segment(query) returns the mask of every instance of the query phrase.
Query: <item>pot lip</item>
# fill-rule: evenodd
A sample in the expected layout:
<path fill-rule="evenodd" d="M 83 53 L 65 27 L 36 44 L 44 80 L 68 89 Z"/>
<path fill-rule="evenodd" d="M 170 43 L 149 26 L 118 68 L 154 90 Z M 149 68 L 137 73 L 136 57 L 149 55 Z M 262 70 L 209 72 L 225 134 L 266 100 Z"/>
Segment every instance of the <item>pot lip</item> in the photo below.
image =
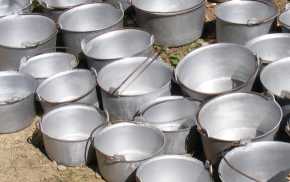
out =
<path fill-rule="evenodd" d="M 105 128 L 104 128 L 98 133 L 94 136 L 93 141 L 93 146 L 96 152 L 97 152 L 105 156 L 110 157 L 110 156 L 106 154 L 97 147 L 95 143 L 96 142 L 95 138 L 98 136 L 99 136 L 109 130 L 126 126 L 141 127 L 153 130 L 160 135 L 163 139 L 163 143 L 159 148 L 159 149 L 153 152 L 149 155 L 138 160 L 131 160 L 121 161 L 118 163 L 124 163 L 122 162 L 130 163 L 139 162 L 147 160 L 155 156 L 156 156 L 164 150 L 166 143 L 166 138 L 163 132 L 157 128 L 151 126 L 147 126 L 135 124 L 133 122 L 127 121 L 125 122 L 123 122 L 111 125 Z"/>
<path fill-rule="evenodd" d="M 200 122 L 200 114 L 204 106 L 208 105 L 209 104 L 217 99 L 220 99 L 221 97 L 225 97 L 233 95 L 250 95 L 254 96 L 254 95 L 262 98 L 266 100 L 270 100 L 268 99 L 270 98 L 260 93 L 259 93 L 251 91 L 250 92 L 230 93 L 224 94 L 217 96 L 211 100 L 205 103 L 201 106 L 201 108 L 197 114 L 197 126 L 201 128 L 203 128 L 201 123 Z M 279 109 L 280 113 L 280 117 L 279 119 L 273 128 L 269 130 L 262 135 L 251 138 L 249 139 L 252 141 L 258 141 L 263 138 L 269 135 L 274 131 L 280 127 L 280 123 L 282 122 L 283 114 L 282 108 L 281 107 L 276 101 L 274 97 L 271 99 L 275 106 L 276 107 Z M 206 136 L 208 138 L 213 139 L 220 142 L 239 142 L 243 140 L 228 140 L 222 139 L 215 137 L 210 136 Z M 199 133 L 203 136 L 205 136 L 206 135 L 203 133 Z"/>
<path fill-rule="evenodd" d="M 215 13 L 216 19 L 224 22 L 236 25 L 240 25 L 244 26 L 245 24 L 246 26 L 249 24 L 245 23 L 239 23 L 227 20 L 219 17 L 217 11 L 217 9 L 226 4 L 233 4 L 237 2 L 254 2 L 250 0 L 241 0 L 239 1 L 227 1 L 220 4 L 215 7 Z M 279 12 L 278 12 L 277 8 L 276 8 L 271 4 L 263 0 L 257 0 L 253 1 L 256 2 L 261 3 L 273 8 L 275 11 L 275 12 L 272 16 L 266 17 L 259 21 L 262 21 L 262 23 L 266 23 L 271 21 L 278 17 L 279 16 Z M 256 23 L 249 25 L 251 26 L 255 26 L 261 24 L 261 22 L 257 23 Z"/>
<path fill-rule="evenodd" d="M 290 33 L 269 33 L 271 34 L 267 34 L 261 35 L 250 40 L 245 44 L 246 46 L 246 47 L 250 48 L 252 47 L 257 43 L 272 39 L 281 38 L 290 38 Z"/>
<path fill-rule="evenodd" d="M 21 17 L 25 17 L 32 16 L 36 17 L 37 16 L 47 20 L 50 21 L 51 24 L 54 25 L 54 32 L 50 35 L 44 40 L 38 41 L 36 46 L 25 47 L 21 47 L 11 46 L 4 45 L 0 43 L 0 47 L 2 47 L 8 49 L 12 49 L 23 50 L 32 49 L 36 47 L 40 46 L 50 41 L 56 37 L 58 33 L 58 29 L 56 23 L 51 19 L 47 17 L 37 13 L 33 13 L 31 14 L 16 14 L 10 15 L 0 18 L 0 24 L 1 22 L 1 21 L 5 21 L 7 19 L 13 19 Z"/>
<path fill-rule="evenodd" d="M 84 109 L 87 110 L 97 113 L 101 115 L 100 110 L 92 106 L 84 104 L 76 103 L 73 104 L 67 105 L 55 108 L 44 114 L 39 122 L 39 127 L 42 134 L 51 139 L 61 142 L 69 143 L 73 143 L 84 142 L 90 140 L 91 136 L 90 137 L 90 133 L 88 133 L 88 137 L 86 139 L 74 140 L 61 139 L 59 138 L 50 136 L 48 133 L 44 132 L 45 131 L 43 128 L 42 123 L 47 121 L 45 120 L 51 115 L 57 112 L 59 112 L 64 109 L 74 107 L 72 108 L 76 108 L 84 110 Z M 105 120 L 104 122 L 95 127 L 95 128 L 99 127 L 107 125 L 106 124 Z M 94 129 L 94 127 L 92 130 L 93 133 Z"/>
<path fill-rule="evenodd" d="M 250 54 L 254 57 L 255 57 L 254 53 L 246 47 L 244 46 L 232 43 L 215 43 L 217 44 L 213 44 L 198 48 L 194 50 L 185 56 L 179 63 L 176 68 L 174 73 L 177 83 L 182 87 L 190 91 L 200 95 L 206 95 L 206 97 L 212 97 L 224 94 L 229 93 L 240 90 L 248 84 L 248 82 L 246 82 L 237 87 L 234 88 L 230 90 L 220 92 L 210 93 L 203 92 L 195 90 L 194 90 L 182 82 L 178 76 L 181 71 L 180 70 L 182 65 L 186 63 L 183 63 L 192 56 L 196 55 L 205 50 L 217 47 L 224 47 L 233 46 L 238 47 L 245 50 L 249 51 Z M 259 63 L 256 59 L 256 67 L 255 71 L 251 74 L 249 78 L 253 78 L 257 73 L 257 72 L 259 69 Z"/>
<path fill-rule="evenodd" d="M 116 61 L 107 65 L 102 68 L 98 74 L 97 81 L 98 85 L 101 89 L 101 91 L 113 97 L 135 97 L 142 96 L 155 93 L 166 88 L 170 87 L 172 79 L 170 78 L 172 77 L 168 77 L 168 81 L 163 85 L 156 89 L 149 92 L 144 93 L 140 94 L 127 95 L 123 94 L 114 95 L 113 96 L 111 92 L 103 88 L 99 81 L 102 69 L 108 67 L 112 65 L 120 63 L 124 61 L 130 62 L 131 58 L 133 61 L 134 59 L 136 60 L 141 58 L 145 60 L 147 58 L 145 57 L 128 57 L 130 58 L 125 58 L 121 60 Z M 173 72 L 173 68 L 172 68 L 166 64 L 162 62 L 157 60 L 155 63 L 156 64 L 160 64 L 164 66 L 164 69 L 169 69 L 167 70 Z"/>
<path fill-rule="evenodd" d="M 239 147 L 235 148 L 228 152 L 225 156 L 226 157 L 230 155 L 234 155 L 234 153 L 239 152 L 241 152 L 246 149 L 253 148 L 253 147 L 256 148 L 260 146 L 262 147 L 266 145 L 266 146 L 270 144 L 271 145 L 282 146 L 280 145 L 287 146 L 289 149 L 290 147 L 289 143 L 278 141 L 261 141 L 259 142 L 255 142 L 247 144 L 244 146 Z M 222 159 L 218 167 L 218 173 L 221 180 L 224 180 L 222 173 L 223 169 L 222 167 L 226 165 L 224 159 Z"/>
<path fill-rule="evenodd" d="M 43 87 L 49 82 L 60 77 L 69 75 L 76 72 L 85 72 L 93 74 L 88 70 L 84 69 L 72 69 L 74 70 L 70 70 L 58 73 L 48 78 L 42 82 L 40 84 L 36 90 L 36 94 L 41 102 L 43 102 L 51 104 L 58 104 L 69 103 L 77 101 L 84 97 L 88 95 L 96 88 L 97 84 L 97 82 L 94 83 L 91 89 L 90 89 L 84 94 L 76 98 L 62 102 L 54 101 L 50 101 L 44 98 L 39 94 L 39 90 Z"/>
<path fill-rule="evenodd" d="M 103 30 L 109 29 L 115 26 L 121 22 L 123 21 L 124 15 L 125 15 L 123 10 L 121 9 L 119 9 L 109 4 L 100 2 L 99 3 L 95 2 L 97 3 L 92 3 L 84 4 L 77 6 L 70 8 L 72 9 L 67 9 L 62 13 L 61 14 L 57 20 L 57 24 L 58 24 L 61 31 L 64 31 L 72 33 L 86 33 L 97 32 Z M 101 7 L 103 6 L 110 6 L 121 12 L 121 16 L 120 17 L 116 22 L 111 25 L 109 25 L 105 27 L 92 30 L 84 31 L 79 31 L 63 28 L 61 21 L 62 17 L 68 13 L 85 9 L 85 8 L 96 7 Z"/>
<path fill-rule="evenodd" d="M 108 32 L 105 33 L 94 37 L 87 40 L 84 39 L 83 38 L 81 46 L 83 54 L 94 61 L 99 61 L 97 60 L 104 61 L 118 60 L 132 57 L 137 56 L 141 54 L 147 50 L 149 50 L 151 47 L 152 49 L 155 42 L 155 38 L 154 35 L 139 28 L 120 28 L 122 29 L 115 30 Z M 94 57 L 88 54 L 88 52 L 86 48 L 88 43 L 96 39 L 100 39 L 104 36 L 112 34 L 116 32 L 126 32 L 128 31 L 138 31 L 148 35 L 149 38 L 150 36 L 150 44 L 148 44 L 148 46 L 143 49 L 144 50 L 139 51 L 133 55 L 130 55 L 122 57 L 116 57 L 106 58 L 98 57 Z"/>
<path fill-rule="evenodd" d="M 264 82 L 264 79 L 262 79 L 264 76 L 266 71 L 277 65 L 284 63 L 286 63 L 290 64 L 290 57 L 284 57 L 286 58 L 279 59 L 279 60 L 272 63 L 268 65 L 263 69 L 261 70 L 260 77 L 261 82 L 264 88 L 266 88 L 268 93 L 272 94 L 273 95 L 283 99 L 283 96 L 282 98 L 281 93 L 279 94 L 275 93 L 268 88 Z M 290 93 L 290 90 L 289 91 Z"/>
<path fill-rule="evenodd" d="M 163 12 L 153 11 L 146 10 L 142 8 L 137 6 L 134 4 L 134 0 L 131 0 L 131 3 L 134 7 L 135 8 L 146 13 L 151 14 L 163 16 L 169 16 L 183 14 L 187 13 L 191 11 L 200 7 L 205 4 L 205 1 L 204 0 L 200 0 L 199 2 L 195 4 L 191 7 L 181 10 L 175 11 L 167 11 Z"/>
<path fill-rule="evenodd" d="M 82 2 L 72 6 L 52 6 L 46 7 L 48 6 L 43 6 L 44 4 L 40 1 L 42 0 L 37 0 L 37 1 L 40 5 L 42 7 L 46 9 L 54 11 L 55 10 L 64 10 L 73 8 L 77 6 L 83 5 L 84 4 L 88 4 L 88 2 L 89 2 L 93 3 L 90 1 Z"/>

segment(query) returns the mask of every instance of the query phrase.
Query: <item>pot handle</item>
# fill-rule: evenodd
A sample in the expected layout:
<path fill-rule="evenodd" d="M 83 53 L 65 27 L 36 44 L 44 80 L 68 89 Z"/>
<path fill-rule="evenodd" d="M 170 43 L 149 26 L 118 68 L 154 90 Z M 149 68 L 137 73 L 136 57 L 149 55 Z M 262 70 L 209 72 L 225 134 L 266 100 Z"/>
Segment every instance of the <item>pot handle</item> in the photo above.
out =
<path fill-rule="evenodd" d="M 90 69 L 94 76 L 95 76 L 96 80 L 97 80 L 98 73 L 97 72 L 95 68 L 91 67 Z"/>
<path fill-rule="evenodd" d="M 285 131 L 290 137 L 290 124 L 289 121 L 286 125 Z"/>
<path fill-rule="evenodd" d="M 25 56 L 21 58 L 18 70 L 20 70 L 28 63 L 29 57 L 27 56 Z"/>

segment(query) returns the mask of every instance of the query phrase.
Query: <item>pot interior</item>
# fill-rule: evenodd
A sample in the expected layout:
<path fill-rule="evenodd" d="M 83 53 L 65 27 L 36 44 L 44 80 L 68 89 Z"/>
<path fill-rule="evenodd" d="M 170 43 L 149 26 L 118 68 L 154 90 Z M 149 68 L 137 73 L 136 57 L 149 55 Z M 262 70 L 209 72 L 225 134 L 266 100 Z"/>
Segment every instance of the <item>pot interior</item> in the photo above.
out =
<path fill-rule="evenodd" d="M 233 23 L 242 24 L 252 24 L 263 21 L 269 18 L 273 17 L 277 14 L 277 10 L 274 7 L 262 2 L 256 1 L 228 1 L 230 2 L 225 2 L 221 4 L 216 7 L 216 16 L 224 21 Z M 259 9 L 259 11 L 256 10 Z"/>
<path fill-rule="evenodd" d="M 137 95 L 141 95 L 153 92 L 164 87 L 165 85 L 170 84 L 171 80 L 172 72 L 170 68 L 160 60 L 156 60 L 152 65 L 146 68 L 148 69 L 144 69 L 148 63 L 145 64 L 132 76 L 130 78 L 118 91 L 118 95 L 130 96 Z M 114 62 L 106 66 L 99 72 L 98 77 L 98 83 L 103 90 L 110 93 L 116 89 L 133 71 L 143 63 L 147 59 L 144 57 L 135 57 L 133 58 L 129 58 Z M 135 79 L 132 82 L 132 78 L 137 78 Z M 144 72 L 141 71 L 144 70 Z"/>
<path fill-rule="evenodd" d="M 57 31 L 55 23 L 50 19 L 46 17 L 38 15 L 12 15 L 7 17 L 0 19 L 0 45 L 7 47 L 16 48 L 27 48 L 35 46 L 35 45 L 43 43 L 49 40 L 52 35 L 56 34 Z"/>
<path fill-rule="evenodd" d="M 214 138 L 219 140 L 230 141 L 237 141 L 245 139 L 252 139 L 267 134 L 276 127 L 280 124 L 281 119 L 282 115 L 281 108 L 274 102 L 270 99 L 262 97 L 258 95 L 245 93 L 236 93 L 232 94 L 229 94 L 215 98 L 203 106 L 198 116 L 199 121 L 201 126 L 207 131 L 209 137 Z"/>
<path fill-rule="evenodd" d="M 84 48 L 84 51 L 86 55 L 93 58 L 102 60 L 109 59 L 119 59 L 127 57 L 136 56 L 136 54 L 144 52 L 152 48 L 153 44 L 151 38 L 151 34 L 140 30 L 132 29 L 127 29 L 123 30 L 119 30 L 106 33 L 95 38 L 89 41 Z"/>
<path fill-rule="evenodd" d="M 290 146 L 288 143 L 276 142 L 258 142 L 256 143 L 250 144 L 247 146 L 235 149 L 227 154 L 226 157 L 230 164 L 234 166 L 235 168 L 260 181 L 274 182 L 283 181 L 287 182 L 287 177 L 290 171 L 290 165 L 289 167 L 290 159 Z M 219 167 L 220 176 L 224 182 L 229 182 L 236 181 L 237 178 L 241 182 L 248 182 L 252 181 L 234 170 L 227 165 L 223 160 Z"/>
<path fill-rule="evenodd" d="M 123 16 L 123 12 L 120 10 L 109 4 L 103 3 L 96 3 L 94 4 L 89 4 L 76 7 L 68 11 L 67 11 L 60 16 L 58 21 L 60 25 L 61 29 L 69 31 L 78 32 L 84 32 L 102 30 L 106 28 L 108 28 L 120 22 Z"/>
<path fill-rule="evenodd" d="M 84 70 L 77 70 L 77 69 L 72 71 L 68 71 L 57 74 L 41 83 L 37 90 L 37 94 L 43 99 L 48 102 L 54 103 L 58 103 L 67 102 L 79 99 L 87 94 L 91 91 L 96 87 L 96 82 L 95 77 L 90 71 Z"/>
<path fill-rule="evenodd" d="M 128 124 L 130 125 L 124 124 L 117 124 L 105 129 L 96 135 L 94 139 L 94 147 L 99 151 L 107 155 L 112 156 L 123 156 L 126 160 L 130 161 L 143 160 L 148 158 L 160 151 L 164 144 L 164 136 L 158 130 L 148 127 L 134 125 Z"/>
<path fill-rule="evenodd" d="M 30 1 L 28 0 L 0 0 L 0 16 L 4 16 L 9 15 L 16 12 L 20 11 L 21 13 L 21 10 L 27 7 L 30 3 Z"/>
<path fill-rule="evenodd" d="M 155 181 L 162 182 L 174 182 L 178 181 L 187 182 L 210 182 L 211 180 L 210 175 L 201 162 L 190 158 L 178 156 L 166 156 L 158 157 L 154 158 L 140 166 L 137 172 L 137 177 L 139 181 L 146 182 L 151 182 Z M 157 174 L 156 169 L 162 169 Z"/>
<path fill-rule="evenodd" d="M 92 131 L 97 127 L 105 123 L 105 118 L 97 110 L 92 107 L 81 105 L 69 105 L 67 106 L 61 107 L 51 111 L 45 115 L 41 123 L 41 129 L 44 134 L 52 138 L 65 141 L 76 141 L 85 140 L 89 138 Z"/>
<path fill-rule="evenodd" d="M 46 53 L 29 58 L 26 63 L 25 63 L 20 67 L 19 71 L 25 73 L 32 75 L 35 78 L 47 78 L 56 74 L 64 71 L 71 70 L 77 66 L 78 64 L 77 58 L 73 55 L 68 53 L 63 53 L 57 52 L 59 53 L 54 52 L 56 53 Z"/>
<path fill-rule="evenodd" d="M 191 90 L 196 92 L 210 94 L 218 94 L 230 91 L 239 87 L 247 83 L 254 75 L 258 67 L 257 63 L 256 58 L 251 51 L 240 46 L 232 44 L 218 44 L 206 47 L 198 49 L 194 51 L 184 58 L 177 67 L 176 74 L 177 72 L 177 79 L 184 85 Z"/>

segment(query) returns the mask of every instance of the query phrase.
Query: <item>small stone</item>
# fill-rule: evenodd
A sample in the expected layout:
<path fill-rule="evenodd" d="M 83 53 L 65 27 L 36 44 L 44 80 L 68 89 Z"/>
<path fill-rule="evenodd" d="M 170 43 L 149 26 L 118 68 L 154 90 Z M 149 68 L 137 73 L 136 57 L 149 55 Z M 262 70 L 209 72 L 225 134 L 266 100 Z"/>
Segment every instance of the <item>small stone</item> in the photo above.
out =
<path fill-rule="evenodd" d="M 66 170 L 66 167 L 62 165 L 58 165 L 57 168 L 59 171 L 63 171 Z"/>

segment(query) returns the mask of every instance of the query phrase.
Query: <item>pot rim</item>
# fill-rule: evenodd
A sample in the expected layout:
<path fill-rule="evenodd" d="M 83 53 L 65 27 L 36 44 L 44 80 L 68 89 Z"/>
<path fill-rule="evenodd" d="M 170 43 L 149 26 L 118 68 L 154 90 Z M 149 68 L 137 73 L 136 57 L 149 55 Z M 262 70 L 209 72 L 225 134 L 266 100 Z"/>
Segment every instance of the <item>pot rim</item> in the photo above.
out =
<path fill-rule="evenodd" d="M 240 0 L 238 1 L 226 1 L 220 4 L 215 7 L 215 13 L 216 19 L 222 21 L 226 23 L 237 25 L 246 26 L 255 26 L 272 21 L 273 20 L 279 16 L 279 12 L 278 12 L 277 8 L 276 8 L 271 4 L 263 0 L 257 0 L 253 1 L 249 0 Z M 227 20 L 219 17 L 217 11 L 217 9 L 221 7 L 222 5 L 227 4 L 234 4 L 238 2 L 256 2 L 267 5 L 268 7 L 272 7 L 275 11 L 275 12 L 272 16 L 266 17 L 260 20 L 259 22 L 251 24 L 245 23 L 239 23 Z"/>
<path fill-rule="evenodd" d="M 132 160 L 118 161 L 118 163 L 131 163 L 144 161 L 158 155 L 160 153 L 164 150 L 166 143 L 166 138 L 163 132 L 157 128 L 151 126 L 147 126 L 135 124 L 129 121 L 128 121 L 126 122 L 125 122 L 114 124 L 102 129 L 102 130 L 93 137 L 93 146 L 96 151 L 97 152 L 106 157 L 110 157 L 110 155 L 104 154 L 106 153 L 100 150 L 99 150 L 95 143 L 95 138 L 101 135 L 109 130 L 126 126 L 141 127 L 154 130 L 157 133 L 163 138 L 163 143 L 159 148 L 159 149 L 153 152 L 149 155 L 138 160 Z"/>
<path fill-rule="evenodd" d="M 47 20 L 50 21 L 51 24 L 54 25 L 54 29 L 55 31 L 44 40 L 42 40 L 35 43 L 37 44 L 32 46 L 22 47 L 10 46 L 4 45 L 0 43 L 0 47 L 2 47 L 8 49 L 25 50 L 29 49 L 33 49 L 40 46 L 45 44 L 55 38 L 57 38 L 56 37 L 58 33 L 58 28 L 56 23 L 51 19 L 47 17 L 37 13 L 34 13 L 30 14 L 14 14 L 6 16 L 2 18 L 0 18 L 0 24 L 2 20 L 3 21 L 4 21 L 8 19 L 16 19 L 20 17 L 24 17 L 32 16 L 36 17 L 37 16 Z"/>
<path fill-rule="evenodd" d="M 58 6 L 51 6 L 47 7 L 46 4 L 47 6 L 46 2 L 42 3 L 44 2 L 40 2 L 44 0 L 37 0 L 37 1 L 43 9 L 44 7 L 45 9 L 54 11 L 54 10 L 58 11 L 56 10 L 65 10 L 73 8 L 77 6 L 79 6 L 85 4 L 89 4 L 88 2 L 92 3 L 91 1 L 83 2 L 82 2 L 79 4 L 78 4 L 71 6 L 62 6 L 64 7 Z"/>
<path fill-rule="evenodd" d="M 117 8 L 109 4 L 100 2 L 99 3 L 95 2 L 97 3 L 92 3 L 84 4 L 77 6 L 70 8 L 72 9 L 67 9 L 62 13 L 61 14 L 57 20 L 57 24 L 58 24 L 61 31 L 64 31 L 72 33 L 86 33 L 97 32 L 103 30 L 109 29 L 115 26 L 121 22 L 122 22 L 125 14 L 124 15 L 124 10 L 120 9 Z M 110 25 L 107 26 L 103 28 L 99 28 L 94 30 L 84 31 L 79 31 L 63 28 L 61 21 L 62 17 L 67 14 L 71 12 L 80 11 L 82 11 L 87 8 L 94 7 L 94 8 L 98 7 L 102 7 L 103 6 L 110 6 L 121 12 L 121 16 L 120 17 L 114 24 Z"/>
<path fill-rule="evenodd" d="M 197 114 L 197 125 L 198 127 L 203 129 L 202 125 L 200 122 L 200 114 L 202 110 L 203 107 L 209 104 L 217 99 L 219 99 L 222 97 L 227 97 L 233 95 L 254 95 L 262 98 L 269 101 L 272 101 L 277 108 L 279 109 L 280 113 L 280 117 L 279 119 L 273 128 L 269 130 L 262 135 L 251 138 L 249 139 L 252 141 L 256 141 L 269 135 L 273 133 L 273 131 L 274 131 L 280 127 L 280 123 L 282 122 L 283 114 L 283 112 L 281 106 L 280 106 L 272 95 L 269 97 L 260 93 L 255 92 L 251 91 L 251 92 L 230 93 L 224 94 L 217 96 L 213 99 L 205 103 L 201 106 L 201 108 Z M 243 141 L 243 139 L 239 140 L 231 140 L 221 139 L 216 137 L 208 136 L 204 133 L 199 131 L 199 132 L 201 135 L 214 140 L 221 142 L 238 142 Z"/>
<path fill-rule="evenodd" d="M 140 57 L 137 55 L 139 55 L 153 47 L 154 43 L 155 43 L 155 39 L 154 35 L 139 28 L 132 28 L 128 27 L 130 28 L 123 28 L 116 30 L 111 31 L 94 37 L 93 38 L 89 37 L 86 38 L 81 41 L 81 48 L 84 55 L 94 61 L 109 61 L 123 59 L 134 57 Z M 104 36 L 115 33 L 116 32 L 124 32 L 127 31 L 137 31 L 148 34 L 150 37 L 150 44 L 142 50 L 138 52 L 133 55 L 129 55 L 124 57 L 115 57 L 110 58 L 94 57 L 89 55 L 87 50 L 86 48 L 88 43 L 96 39 L 101 39 L 103 35 Z"/>
<path fill-rule="evenodd" d="M 249 53 L 255 57 L 256 57 L 253 52 L 246 47 L 244 46 L 232 43 L 215 43 L 217 44 L 213 44 L 201 47 L 194 50 L 185 56 L 179 63 L 175 69 L 174 73 L 177 83 L 182 87 L 183 87 L 191 92 L 201 95 L 206 95 L 206 97 L 212 97 L 224 94 L 229 93 L 240 90 L 241 89 L 248 85 L 250 80 L 256 76 L 259 70 L 260 64 L 258 60 L 256 58 L 256 67 L 255 71 L 251 74 L 249 78 L 246 82 L 242 84 L 237 87 L 233 88 L 230 90 L 220 92 L 210 93 L 203 92 L 195 90 L 194 90 L 185 84 L 180 79 L 178 76 L 181 71 L 179 70 L 181 69 L 180 67 L 184 64 L 185 60 L 190 58 L 192 56 L 196 55 L 205 50 L 217 47 L 224 47 L 233 46 L 238 47 L 249 52 Z"/>
<path fill-rule="evenodd" d="M 89 70 L 83 69 L 72 69 L 74 70 L 70 70 L 58 73 L 48 78 L 41 83 L 40 84 L 36 90 L 36 94 L 40 101 L 40 102 L 44 102 L 50 104 L 58 104 L 69 103 L 77 101 L 85 97 L 91 93 L 96 87 L 97 86 L 97 82 L 94 83 L 91 89 L 90 89 L 84 94 L 76 98 L 68 100 L 63 102 L 55 101 L 51 101 L 44 98 L 39 94 L 39 90 L 43 87 L 49 82 L 58 78 L 61 77 L 69 75 L 73 73 L 80 72 L 86 72 L 92 74 L 92 78 L 94 75 Z"/>
<path fill-rule="evenodd" d="M 290 33 L 269 33 L 271 34 L 267 34 L 261 35 L 250 40 L 245 44 L 247 48 L 248 46 L 249 50 L 251 47 L 257 43 L 267 40 L 279 38 L 290 38 Z"/>

